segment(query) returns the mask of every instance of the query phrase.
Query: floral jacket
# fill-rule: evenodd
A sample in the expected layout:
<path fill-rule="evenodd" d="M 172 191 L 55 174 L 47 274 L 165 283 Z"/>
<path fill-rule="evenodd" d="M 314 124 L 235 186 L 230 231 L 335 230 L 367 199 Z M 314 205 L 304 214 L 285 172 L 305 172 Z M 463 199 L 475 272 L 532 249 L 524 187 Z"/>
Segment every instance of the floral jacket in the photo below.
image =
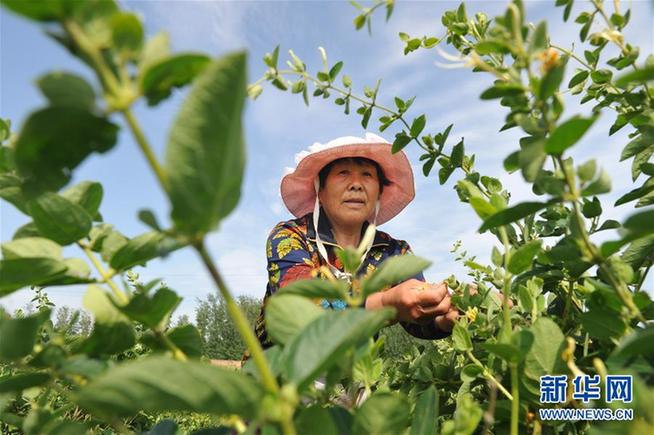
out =
<path fill-rule="evenodd" d="M 309 279 L 318 276 L 318 269 L 326 264 L 317 249 L 312 213 L 297 219 L 281 222 L 274 227 L 268 238 L 266 248 L 267 258 L 268 282 L 263 307 L 255 325 L 256 335 L 264 348 L 271 347 L 272 343 L 266 333 L 264 320 L 265 304 L 268 298 L 281 288 L 296 280 Z M 372 246 L 356 276 L 364 276 L 373 272 L 381 262 L 392 256 L 413 254 L 407 242 L 391 238 L 388 234 L 377 230 Z M 322 211 L 318 225 L 321 239 L 327 251 L 330 263 L 340 270 L 344 269 L 335 253 L 334 248 L 338 246 L 331 231 L 331 225 L 324 212 Z M 435 326 L 400 322 L 406 331 L 415 337 L 425 339 L 434 339 L 446 337 L 451 334 L 440 330 Z M 328 301 L 324 299 L 319 303 L 323 308 L 340 310 L 346 307 L 345 301 L 339 300 Z M 426 281 L 421 273 L 413 278 Z M 362 229 L 362 237 L 368 225 L 367 221 Z"/>

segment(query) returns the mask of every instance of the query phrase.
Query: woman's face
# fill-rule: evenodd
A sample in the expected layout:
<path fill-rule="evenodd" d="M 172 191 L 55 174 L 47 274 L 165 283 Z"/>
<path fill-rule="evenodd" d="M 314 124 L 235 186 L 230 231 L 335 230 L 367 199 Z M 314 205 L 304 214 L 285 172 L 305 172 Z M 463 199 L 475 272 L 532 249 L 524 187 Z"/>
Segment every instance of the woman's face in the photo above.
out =
<path fill-rule="evenodd" d="M 342 226 L 347 227 L 361 225 L 374 211 L 379 195 L 379 181 L 376 167 L 369 163 L 356 163 L 352 161 L 343 161 L 335 164 L 328 173 L 323 187 L 319 192 L 319 199 L 333 226 Z"/>

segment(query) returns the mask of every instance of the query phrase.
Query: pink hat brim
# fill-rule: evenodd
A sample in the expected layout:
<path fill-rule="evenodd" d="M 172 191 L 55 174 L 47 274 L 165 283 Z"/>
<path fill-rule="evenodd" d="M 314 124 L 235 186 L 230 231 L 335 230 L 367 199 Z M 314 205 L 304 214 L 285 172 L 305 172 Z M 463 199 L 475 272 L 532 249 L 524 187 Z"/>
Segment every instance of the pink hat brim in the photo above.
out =
<path fill-rule="evenodd" d="M 340 158 L 353 157 L 364 157 L 379 163 L 390 185 L 385 186 L 380 197 L 380 207 L 377 219 L 377 226 L 387 222 L 403 210 L 415 198 L 415 190 L 413 173 L 409 162 L 404 152 L 391 153 L 392 145 L 388 143 L 361 143 L 355 144 L 343 145 L 322 150 L 305 156 L 298 164 L 295 171 L 283 177 L 281 183 L 281 196 L 288 210 L 296 217 L 301 217 L 313 211 L 316 196 L 315 192 L 314 181 L 322 168 L 332 161 Z M 373 221 L 374 216 L 370 216 L 368 220 Z"/>

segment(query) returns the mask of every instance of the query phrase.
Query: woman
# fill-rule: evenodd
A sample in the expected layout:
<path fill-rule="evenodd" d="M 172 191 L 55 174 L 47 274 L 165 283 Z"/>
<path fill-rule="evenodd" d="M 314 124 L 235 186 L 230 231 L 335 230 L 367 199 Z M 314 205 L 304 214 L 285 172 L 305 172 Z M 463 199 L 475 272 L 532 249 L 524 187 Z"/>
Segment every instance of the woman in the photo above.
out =
<path fill-rule="evenodd" d="M 296 219 L 280 222 L 271 232 L 267 242 L 267 252 L 269 280 L 262 310 L 255 328 L 259 339 L 265 348 L 272 345 L 265 331 L 264 312 L 266 300 L 279 289 L 295 281 L 320 276 L 319 269 L 325 265 L 337 278 L 350 279 L 335 253 L 337 247 L 357 247 L 370 223 L 381 225 L 396 216 L 414 197 L 415 193 L 412 169 L 405 154 L 401 152 L 391 154 L 392 145 L 374 134 L 366 134 L 366 138 L 342 137 L 323 144 L 314 144 L 310 149 L 296 156 L 297 167 L 284 176 L 281 183 L 281 193 L 284 203 Z M 367 298 L 365 308 L 370 310 L 392 305 L 397 311 L 397 319 L 412 336 L 427 339 L 441 338 L 449 335 L 458 313 L 453 306 L 445 284 L 428 284 L 421 273 L 415 277 Z M 394 239 L 384 232 L 376 231 L 374 239 L 369 241 L 357 276 L 369 274 L 384 260 L 392 256 L 412 254 L 409 245 L 404 241 Z M 343 309 L 345 302 L 322 300 L 321 305 L 326 308 Z"/>

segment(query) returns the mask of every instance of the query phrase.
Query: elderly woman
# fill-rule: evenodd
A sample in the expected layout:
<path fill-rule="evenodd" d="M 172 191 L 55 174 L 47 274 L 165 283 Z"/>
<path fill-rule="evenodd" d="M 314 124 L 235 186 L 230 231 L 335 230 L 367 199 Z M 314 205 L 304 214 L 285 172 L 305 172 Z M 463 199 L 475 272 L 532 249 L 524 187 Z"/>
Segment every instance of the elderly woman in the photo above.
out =
<path fill-rule="evenodd" d="M 296 219 L 281 222 L 273 228 L 267 242 L 267 266 L 269 278 L 262 311 L 254 329 L 264 348 L 272 345 L 266 333 L 264 319 L 265 300 L 279 289 L 295 281 L 320 276 L 318 270 L 325 265 L 336 277 L 351 279 L 344 271 L 335 251 L 339 247 L 358 247 L 370 222 L 379 226 L 395 217 L 415 196 L 413 172 L 404 152 L 391 153 L 392 145 L 377 135 L 367 134 L 365 138 L 342 137 L 324 144 L 314 144 L 309 150 L 296 155 L 297 167 L 282 178 L 281 193 L 284 203 Z M 366 310 L 390 306 L 397 309 L 397 321 L 413 336 L 425 339 L 441 338 L 449 335 L 458 313 L 452 305 L 446 284 L 427 284 L 422 273 L 389 289 L 370 295 L 365 302 Z M 371 273 L 386 259 L 393 256 L 412 254 L 408 243 L 377 230 L 374 237 L 367 246 L 361 266 L 355 275 L 359 276 Z M 345 302 L 322 300 L 323 308 L 344 309 Z"/>

